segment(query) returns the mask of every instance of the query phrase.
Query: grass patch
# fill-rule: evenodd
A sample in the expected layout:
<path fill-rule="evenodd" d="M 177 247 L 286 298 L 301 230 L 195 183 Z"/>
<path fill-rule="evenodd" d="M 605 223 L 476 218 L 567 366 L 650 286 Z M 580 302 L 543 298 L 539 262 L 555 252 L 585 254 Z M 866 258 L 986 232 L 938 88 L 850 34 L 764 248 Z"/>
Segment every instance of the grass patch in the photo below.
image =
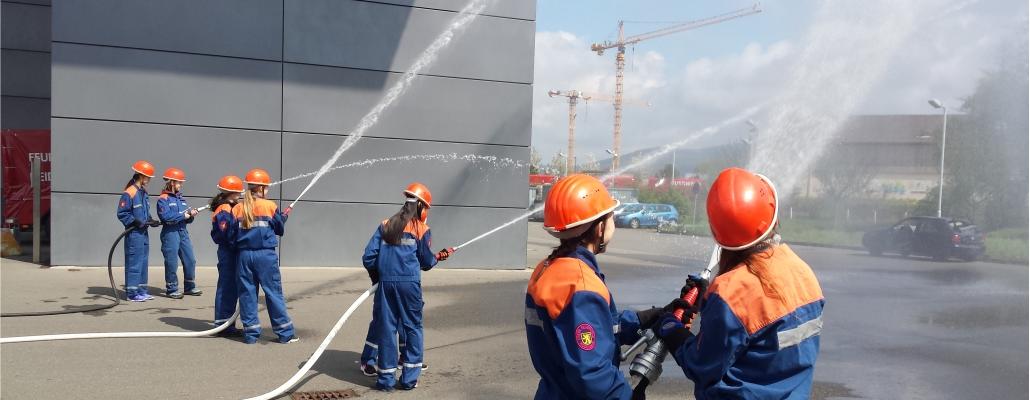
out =
<path fill-rule="evenodd" d="M 989 260 L 1007 263 L 1020 264 L 1028 264 L 1028 247 L 1030 244 L 1025 236 L 1022 238 L 1010 238 L 1003 235 L 996 237 L 992 231 L 987 237 L 985 242 L 986 246 L 986 256 Z"/>

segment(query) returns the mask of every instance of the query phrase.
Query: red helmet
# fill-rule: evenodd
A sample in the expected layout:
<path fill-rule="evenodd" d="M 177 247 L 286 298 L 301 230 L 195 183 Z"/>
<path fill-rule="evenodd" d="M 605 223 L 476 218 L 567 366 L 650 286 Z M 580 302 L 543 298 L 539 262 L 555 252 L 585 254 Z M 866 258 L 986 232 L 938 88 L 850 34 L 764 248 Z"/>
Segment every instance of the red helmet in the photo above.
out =
<path fill-rule="evenodd" d="M 180 169 L 172 167 L 167 169 L 166 170 L 163 175 L 164 179 L 173 181 L 184 182 L 186 181 L 185 173 Z"/>
<path fill-rule="evenodd" d="M 251 170 L 246 174 L 244 182 L 251 185 L 260 185 L 267 186 L 271 184 L 271 179 L 267 171 L 259 168 L 256 168 Z"/>
<path fill-rule="evenodd" d="M 573 174 L 560 179 L 552 188 L 545 201 L 544 220 L 544 229 L 554 236 L 560 239 L 567 239 L 582 235 L 589 228 L 589 223 L 610 213 L 621 203 L 611 196 L 604 185 L 597 178 L 582 174 Z"/>
<path fill-rule="evenodd" d="M 218 189 L 226 192 L 243 193 L 244 189 L 244 185 L 241 179 L 234 175 L 227 175 L 220 179 L 217 185 Z"/>
<path fill-rule="evenodd" d="M 144 160 L 139 160 L 133 164 L 132 168 L 135 172 L 151 178 L 155 177 L 155 169 L 153 165 L 149 162 Z"/>
<path fill-rule="evenodd" d="M 739 168 L 730 168 L 721 172 L 713 183 L 707 198 L 707 212 L 711 231 L 716 242 L 722 247 L 728 250 L 740 250 L 748 248 L 767 238 L 776 226 L 778 219 L 778 196 L 774 186 L 767 177 Z"/>
<path fill-rule="evenodd" d="M 405 195 L 412 196 L 420 201 L 425 204 L 426 208 L 431 208 L 432 204 L 432 195 L 428 188 L 420 182 L 415 182 L 410 184 L 404 192 Z"/>

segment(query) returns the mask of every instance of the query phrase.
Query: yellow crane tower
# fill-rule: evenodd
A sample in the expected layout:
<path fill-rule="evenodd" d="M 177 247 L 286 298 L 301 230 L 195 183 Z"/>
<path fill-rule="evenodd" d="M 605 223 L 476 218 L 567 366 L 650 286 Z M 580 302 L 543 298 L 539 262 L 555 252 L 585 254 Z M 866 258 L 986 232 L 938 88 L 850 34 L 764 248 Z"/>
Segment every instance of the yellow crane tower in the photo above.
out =
<path fill-rule="evenodd" d="M 607 96 L 603 96 L 594 94 L 588 94 L 578 90 L 550 90 L 548 93 L 549 97 L 564 97 L 568 99 L 569 109 L 568 136 L 568 147 L 566 155 L 566 174 L 575 172 L 575 157 L 574 153 L 575 137 L 575 121 L 577 114 L 577 105 L 579 100 L 588 101 L 598 101 L 611 102 L 615 100 Z M 629 104 L 650 106 L 650 103 L 630 99 Z"/>
<path fill-rule="evenodd" d="M 623 84 L 625 61 L 625 47 L 650 39 L 697 28 L 730 20 L 761 12 L 760 5 L 756 3 L 751 7 L 745 8 L 703 19 L 685 22 L 650 32 L 624 38 L 623 26 L 625 21 L 619 20 L 618 25 L 618 34 L 616 42 L 608 41 L 592 44 L 591 50 L 602 56 L 606 49 L 617 48 L 616 61 L 616 81 L 614 98 L 612 102 L 614 107 L 613 158 L 613 170 L 618 170 L 621 138 L 623 91 Z"/>

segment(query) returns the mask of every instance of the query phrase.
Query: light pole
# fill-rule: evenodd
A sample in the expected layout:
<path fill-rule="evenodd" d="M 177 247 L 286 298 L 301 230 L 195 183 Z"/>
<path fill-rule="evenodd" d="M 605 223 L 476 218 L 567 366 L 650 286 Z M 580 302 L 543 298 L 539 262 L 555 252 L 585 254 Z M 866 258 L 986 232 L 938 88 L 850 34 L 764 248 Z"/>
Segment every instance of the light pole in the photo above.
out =
<path fill-rule="evenodd" d="M 616 152 L 611 149 L 605 149 L 605 150 L 608 154 L 612 156 L 612 162 L 610 168 L 610 173 L 612 176 L 612 187 L 614 187 L 614 181 L 615 179 L 614 174 L 616 165 L 615 164 L 615 160 L 617 160 L 619 156 Z"/>
<path fill-rule="evenodd" d="M 565 165 L 565 169 L 563 177 L 568 175 L 568 155 L 562 152 L 558 152 L 558 155 L 561 157 L 566 159 Z"/>
<path fill-rule="evenodd" d="M 938 218 L 942 217 L 942 207 L 944 178 L 944 163 L 946 143 L 946 134 L 948 109 L 945 105 L 936 99 L 931 99 L 927 102 L 934 108 L 943 110 L 942 138 L 941 143 L 940 170 L 937 216 Z"/>

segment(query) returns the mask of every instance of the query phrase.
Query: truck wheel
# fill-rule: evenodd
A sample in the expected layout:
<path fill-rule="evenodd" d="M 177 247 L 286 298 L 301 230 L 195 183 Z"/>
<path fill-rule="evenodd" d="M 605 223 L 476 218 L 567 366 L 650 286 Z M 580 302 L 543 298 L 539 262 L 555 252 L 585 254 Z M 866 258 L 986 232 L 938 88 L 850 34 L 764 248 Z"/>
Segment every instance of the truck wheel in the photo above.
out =
<path fill-rule="evenodd" d="M 634 229 L 638 229 L 640 226 L 638 219 L 632 219 L 629 224 L 630 228 Z"/>

